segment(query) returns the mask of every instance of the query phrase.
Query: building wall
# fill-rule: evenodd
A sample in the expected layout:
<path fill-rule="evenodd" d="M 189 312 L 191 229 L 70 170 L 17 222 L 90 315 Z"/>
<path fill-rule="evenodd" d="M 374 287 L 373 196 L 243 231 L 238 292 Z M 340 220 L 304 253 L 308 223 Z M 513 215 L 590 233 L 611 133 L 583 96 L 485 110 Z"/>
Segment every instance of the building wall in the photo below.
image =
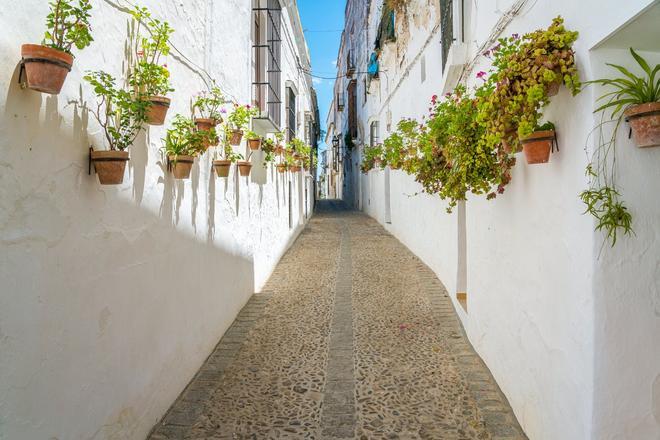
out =
<path fill-rule="evenodd" d="M 445 213 L 446 204 L 436 197 L 424 195 L 412 177 L 395 170 L 374 170 L 355 179 L 362 209 L 375 218 L 434 269 L 453 297 L 456 308 L 470 339 L 495 376 L 530 439 L 648 439 L 660 437 L 660 350 L 656 340 L 660 332 L 660 286 L 657 205 L 649 188 L 660 187 L 660 149 L 639 150 L 627 138 L 627 129 L 621 130 L 618 151 L 618 182 L 635 221 L 636 236 L 622 238 L 615 248 L 610 249 L 601 233 L 594 233 L 594 220 L 585 214 L 578 195 L 586 186 L 587 138 L 595 124 L 594 103 L 599 91 L 589 87 L 575 98 L 563 87 L 544 114 L 558 126 L 560 149 L 546 165 L 528 166 L 521 155 L 505 194 L 492 201 L 470 196 L 464 216 Z M 359 118 L 366 131 L 370 120 L 379 119 L 382 141 L 403 117 L 420 118 L 428 113 L 428 102 L 433 94 L 441 95 L 447 86 L 442 73 L 438 2 L 431 0 L 411 0 L 407 19 L 397 15 L 397 42 L 387 44 L 380 56 L 381 79 L 372 82 L 367 103 Z M 660 46 L 651 28 L 622 27 L 654 2 L 646 0 L 627 2 L 575 2 L 542 0 L 526 2 L 521 11 L 504 29 L 503 36 L 547 27 L 554 16 L 563 15 L 569 28 L 582 33 L 575 47 L 581 75 L 587 80 L 611 74 L 602 64 L 612 62 L 634 67 L 625 48 L 632 44 L 657 63 Z M 476 49 L 487 38 L 496 22 L 515 2 L 496 0 L 465 4 L 465 62 L 476 56 Z M 370 52 L 381 15 L 382 0 L 373 0 L 366 29 Z M 479 57 L 467 84 L 476 86 L 475 72 L 488 69 L 487 60 Z M 466 313 L 454 296 L 466 287 L 468 296 Z M 388 172 L 391 215 L 386 215 Z M 467 245 L 460 246 L 460 231 L 466 232 Z"/>
<path fill-rule="evenodd" d="M 212 172 L 209 152 L 196 161 L 190 181 L 175 181 L 167 170 L 160 151 L 166 127 L 150 127 L 133 146 L 123 186 L 101 187 L 95 175 L 88 175 L 88 146 L 102 147 L 102 133 L 87 109 L 96 103 L 91 89 L 81 80 L 84 71 L 102 69 L 119 76 L 122 72 L 129 17 L 121 8 L 125 1 L 95 1 L 92 20 L 95 42 L 78 56 L 60 96 L 48 96 L 21 89 L 17 83 L 21 44 L 41 41 L 48 2 L 27 0 L 0 11 L 0 22 L 5 30 L 0 35 L 0 86 L 5 92 L 0 101 L 0 359 L 0 439 L 142 439 L 180 393 L 254 291 L 259 289 L 301 228 L 311 210 L 313 195 L 310 179 L 301 175 L 291 177 L 292 193 L 288 194 L 288 177 L 277 174 L 272 166 L 262 167 L 259 153 L 252 159 L 255 164 L 251 178 L 238 178 L 233 170 L 229 179 L 217 179 Z M 192 0 L 185 2 L 146 0 L 141 3 L 176 29 L 171 41 L 185 56 L 175 52 L 167 59 L 175 90 L 169 116 L 188 112 L 191 97 L 204 89 L 205 70 L 236 101 L 249 104 L 251 97 L 250 3 L 242 0 Z M 309 80 L 296 68 L 294 52 L 304 62 L 309 62 L 298 44 L 283 43 L 284 78 L 298 85 L 300 111 L 310 111 Z M 284 13 L 288 38 L 295 40 L 297 14 Z M 308 185 L 307 207 L 302 186 Z M 289 228 L 289 204 L 293 217 Z"/>

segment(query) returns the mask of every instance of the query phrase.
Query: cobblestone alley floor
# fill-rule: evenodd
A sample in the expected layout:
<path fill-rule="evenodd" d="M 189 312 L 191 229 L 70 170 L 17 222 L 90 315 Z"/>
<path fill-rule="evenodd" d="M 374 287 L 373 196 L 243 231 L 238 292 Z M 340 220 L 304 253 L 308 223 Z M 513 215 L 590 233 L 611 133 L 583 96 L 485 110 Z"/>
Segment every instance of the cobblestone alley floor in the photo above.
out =
<path fill-rule="evenodd" d="M 150 436 L 151 440 L 192 439 L 525 439 L 507 402 L 489 372 L 464 335 L 445 289 L 428 267 L 370 217 L 344 209 L 340 202 L 322 201 L 315 216 L 275 270 L 263 293 L 255 295 L 217 346 L 211 356 Z"/>

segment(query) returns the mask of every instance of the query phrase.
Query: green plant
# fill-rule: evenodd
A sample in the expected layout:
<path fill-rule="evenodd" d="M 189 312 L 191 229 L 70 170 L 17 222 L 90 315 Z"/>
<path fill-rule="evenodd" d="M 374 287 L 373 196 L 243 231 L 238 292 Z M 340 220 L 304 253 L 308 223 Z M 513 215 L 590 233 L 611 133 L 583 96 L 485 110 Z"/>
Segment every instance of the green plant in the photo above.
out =
<path fill-rule="evenodd" d="M 170 75 L 166 64 L 161 64 L 161 57 L 165 57 L 170 53 L 169 38 L 174 31 L 167 22 L 153 18 L 146 8 L 136 7 L 131 13 L 137 23 L 137 28 L 135 32 L 135 63 L 129 76 L 129 83 L 134 89 L 136 93 L 145 96 L 163 96 L 175 90 L 170 86 Z M 145 37 L 140 34 L 143 25 L 150 36 Z"/>
<path fill-rule="evenodd" d="M 57 0 L 49 2 L 50 11 L 47 17 L 47 27 L 42 44 L 45 46 L 71 54 L 71 49 L 75 46 L 79 51 L 90 45 L 93 40 L 89 21 L 91 6 L 88 0 L 78 0 L 77 6 L 74 6 L 72 0 Z"/>
<path fill-rule="evenodd" d="M 382 146 L 378 145 L 373 146 L 366 146 L 364 149 L 363 158 L 361 166 L 361 171 L 366 174 L 375 167 L 377 161 L 381 160 L 383 155 L 383 151 Z"/>
<path fill-rule="evenodd" d="M 587 82 L 587 84 L 598 84 L 605 86 L 613 87 L 614 90 L 604 94 L 598 98 L 598 101 L 609 100 L 596 109 L 595 113 L 609 108 L 613 108 L 612 117 L 619 115 L 622 111 L 631 106 L 660 101 L 660 76 L 656 81 L 656 76 L 660 70 L 660 64 L 657 64 L 652 70 L 646 60 L 630 48 L 630 52 L 632 56 L 645 73 L 645 76 L 638 76 L 632 73 L 623 66 L 607 63 L 607 65 L 614 68 L 620 72 L 623 76 L 613 79 L 600 79 Z"/>
<path fill-rule="evenodd" d="M 211 119 L 219 122 L 222 119 L 221 114 L 221 107 L 225 102 L 224 96 L 221 90 L 217 86 L 213 86 L 209 92 L 204 92 L 197 96 L 192 106 L 193 115 L 202 118 Z"/>
<path fill-rule="evenodd" d="M 347 132 L 344 137 L 345 145 L 345 146 L 347 150 L 352 150 L 354 146 L 353 138 L 349 132 Z"/>
<path fill-rule="evenodd" d="M 191 156 L 197 156 L 205 150 L 205 141 L 208 136 L 208 132 L 200 131 L 196 130 L 193 120 L 180 115 L 176 115 L 172 123 L 172 128 L 167 130 L 163 149 L 166 154 L 170 156 L 178 156 L 182 155 Z"/>
<path fill-rule="evenodd" d="M 553 122 L 547 121 L 545 123 L 538 125 L 534 128 L 534 132 L 541 131 L 555 131 L 556 128 Z"/>
<path fill-rule="evenodd" d="M 270 138 L 267 138 L 262 140 L 261 148 L 265 156 L 264 159 L 264 165 L 271 162 L 275 162 L 275 151 L 276 145 L 274 140 Z"/>
<path fill-rule="evenodd" d="M 245 134 L 246 139 L 250 140 L 254 140 L 261 139 L 261 136 L 255 132 L 251 130 L 248 130 Z"/>
<path fill-rule="evenodd" d="M 131 93 L 116 86 L 115 78 L 105 72 L 100 71 L 96 72 L 88 72 L 83 78 L 91 84 L 98 99 L 97 107 L 91 111 L 103 129 L 110 149 L 123 151 L 132 145 L 145 123 L 148 104 L 132 95 Z"/>
<path fill-rule="evenodd" d="M 231 128 L 237 130 L 246 130 L 252 118 L 258 115 L 258 109 L 254 108 L 249 105 L 244 105 L 235 104 L 232 113 L 227 117 L 227 121 Z"/>
<path fill-rule="evenodd" d="M 492 56 L 493 66 L 488 76 L 485 72 L 480 72 L 476 75 L 485 82 L 475 93 L 478 99 L 478 119 L 486 128 L 484 143 L 490 148 L 498 148 L 504 140 L 514 147 L 519 146 L 518 137 L 525 137 L 532 133 L 542 116 L 542 109 L 550 102 L 548 92 L 551 87 L 559 82 L 563 82 L 575 96 L 580 90 L 580 82 L 572 46 L 578 37 L 578 33 L 566 30 L 561 17 L 556 17 L 548 28 L 539 30 L 526 34 L 521 38 L 517 35 L 501 39 L 496 47 L 487 52 L 486 56 Z"/>

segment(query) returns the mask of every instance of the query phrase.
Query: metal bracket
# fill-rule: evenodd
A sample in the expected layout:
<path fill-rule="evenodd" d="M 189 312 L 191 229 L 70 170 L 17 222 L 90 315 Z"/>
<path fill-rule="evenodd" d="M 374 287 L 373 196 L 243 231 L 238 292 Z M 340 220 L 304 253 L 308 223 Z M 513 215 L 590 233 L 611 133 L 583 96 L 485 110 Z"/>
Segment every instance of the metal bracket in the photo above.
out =
<path fill-rule="evenodd" d="M 92 176 L 91 175 L 92 173 L 92 156 L 93 148 L 91 145 L 88 152 L 88 175 Z"/>
<path fill-rule="evenodd" d="M 18 83 L 21 89 L 26 89 L 27 87 L 27 81 L 25 77 L 25 61 L 26 60 L 22 59 L 19 63 L 19 70 Z"/>

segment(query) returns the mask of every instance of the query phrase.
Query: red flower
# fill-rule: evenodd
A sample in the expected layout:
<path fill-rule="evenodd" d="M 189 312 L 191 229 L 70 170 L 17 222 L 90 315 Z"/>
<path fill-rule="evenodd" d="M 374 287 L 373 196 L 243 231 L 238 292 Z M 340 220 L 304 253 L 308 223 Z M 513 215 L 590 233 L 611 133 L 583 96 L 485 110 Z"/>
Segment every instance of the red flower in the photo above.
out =
<path fill-rule="evenodd" d="M 486 72 L 482 71 L 481 71 L 477 73 L 476 77 L 480 79 L 484 79 L 485 75 L 486 77 Z"/>

